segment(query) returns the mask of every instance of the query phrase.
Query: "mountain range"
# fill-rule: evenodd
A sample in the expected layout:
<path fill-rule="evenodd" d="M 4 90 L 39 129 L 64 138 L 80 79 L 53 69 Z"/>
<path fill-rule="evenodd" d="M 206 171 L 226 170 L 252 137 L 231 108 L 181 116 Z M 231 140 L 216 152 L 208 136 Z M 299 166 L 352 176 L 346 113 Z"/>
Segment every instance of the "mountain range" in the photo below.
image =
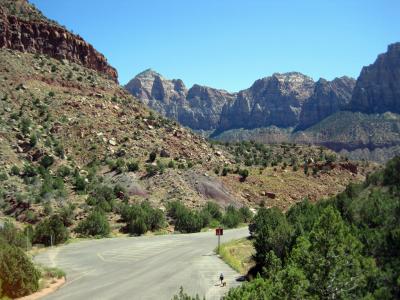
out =
<path fill-rule="evenodd" d="M 322 78 L 315 82 L 312 78 L 298 72 L 279 73 L 257 80 L 247 89 L 234 93 L 209 87 L 196 85 L 188 90 L 181 79 L 168 80 L 158 73 L 149 69 L 137 75 L 125 87 L 130 93 L 151 108 L 191 129 L 204 131 L 213 138 L 227 141 L 250 140 L 260 141 L 265 143 L 284 142 L 310 143 L 324 145 L 358 159 L 370 159 L 384 161 L 399 152 L 400 124 L 400 43 L 395 43 L 388 46 L 387 52 L 380 55 L 372 65 L 363 68 L 357 80 L 344 76 L 329 81 Z"/>

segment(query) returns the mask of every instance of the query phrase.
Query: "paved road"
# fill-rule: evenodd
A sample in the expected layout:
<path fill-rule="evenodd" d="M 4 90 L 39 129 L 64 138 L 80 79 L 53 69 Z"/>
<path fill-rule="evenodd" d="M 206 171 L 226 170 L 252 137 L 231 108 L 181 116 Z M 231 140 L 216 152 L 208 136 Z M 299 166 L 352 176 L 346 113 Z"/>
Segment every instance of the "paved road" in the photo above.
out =
<path fill-rule="evenodd" d="M 50 266 L 56 266 L 62 268 L 67 274 L 67 283 L 61 288 L 44 299 L 141 299 L 170 299 L 178 292 L 180 285 L 189 293 L 198 293 L 200 297 L 205 296 L 207 300 L 219 299 L 229 288 L 241 284 L 237 280 L 241 276 L 229 267 L 213 253 L 217 240 L 214 232 L 192 234 L 170 235 L 147 237 L 127 237 L 85 241 L 54 248 L 42 253 L 35 257 L 35 261 Z M 247 228 L 225 230 L 221 242 L 248 236 Z M 220 272 L 225 274 L 227 287 L 221 287 L 217 285 Z"/>

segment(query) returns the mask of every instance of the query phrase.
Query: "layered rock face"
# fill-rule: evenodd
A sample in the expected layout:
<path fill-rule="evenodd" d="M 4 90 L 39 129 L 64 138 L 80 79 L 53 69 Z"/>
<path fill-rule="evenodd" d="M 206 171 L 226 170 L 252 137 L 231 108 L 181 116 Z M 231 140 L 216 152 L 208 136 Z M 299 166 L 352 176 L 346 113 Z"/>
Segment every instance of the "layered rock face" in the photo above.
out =
<path fill-rule="evenodd" d="M 351 109 L 354 111 L 358 111 L 366 113 L 383 113 L 388 111 L 398 113 L 400 113 L 400 43 L 395 43 L 388 46 L 388 49 L 386 53 L 379 55 L 375 62 L 371 65 L 364 67 L 362 70 L 355 87 L 351 102 Z"/>
<path fill-rule="evenodd" d="M 124 87 L 132 94 L 148 106 L 168 117 L 176 120 L 182 124 L 196 130 L 210 130 L 215 129 L 219 122 L 222 108 L 227 102 L 233 101 L 234 95 L 223 90 L 219 90 L 199 85 L 195 85 L 188 90 L 180 79 L 169 80 L 153 70 L 149 69 L 139 74 Z"/>
<path fill-rule="evenodd" d="M 313 94 L 304 104 L 301 111 L 299 124 L 296 129 L 305 129 L 317 123 L 338 111 L 345 109 L 349 104 L 356 81 L 353 78 L 345 77 L 336 78 L 332 81 L 328 81 L 322 78 L 316 82 Z"/>
<path fill-rule="evenodd" d="M 236 99 L 233 103 L 227 103 L 223 109 L 219 126 L 217 130 L 222 131 L 234 128 L 251 128 L 264 127 L 272 125 L 280 127 L 289 127 L 296 126 L 299 121 L 300 114 L 304 101 L 312 95 L 314 88 L 314 82 L 311 78 L 296 72 L 282 74 L 276 73 L 269 77 L 258 80 L 248 89 L 239 92 Z"/>
<path fill-rule="evenodd" d="M 150 69 L 139 74 L 125 86 L 128 91 L 148 106 L 168 117 L 175 119 L 184 125 L 193 129 L 208 130 L 216 130 L 215 134 L 231 129 L 240 128 L 248 129 L 275 126 L 283 128 L 295 127 L 303 129 L 315 124 L 330 115 L 346 107 L 349 103 L 354 86 L 355 80 L 348 77 L 337 78 L 332 81 L 321 79 L 316 83 L 309 77 L 297 72 L 293 72 L 282 74 L 277 73 L 254 82 L 251 87 L 236 93 L 229 93 L 223 90 L 197 85 L 187 90 L 182 80 L 168 80 L 158 73 Z"/>
<path fill-rule="evenodd" d="M 39 18 L 37 14 L 33 14 L 34 17 L 29 18 L 29 4 L 25 1 L 16 1 L 17 6 L 11 1 L 6 1 L 2 0 L 0 10 L 0 48 L 6 48 L 26 52 L 44 54 L 57 59 L 66 59 L 105 74 L 117 82 L 117 71 L 107 63 L 106 58 L 80 37 L 68 31 L 54 22 L 51 22 L 44 18 Z M 14 4 L 11 10 L 9 5 Z M 32 8 L 31 11 L 37 11 Z M 22 13 L 27 10 L 27 13 Z"/>

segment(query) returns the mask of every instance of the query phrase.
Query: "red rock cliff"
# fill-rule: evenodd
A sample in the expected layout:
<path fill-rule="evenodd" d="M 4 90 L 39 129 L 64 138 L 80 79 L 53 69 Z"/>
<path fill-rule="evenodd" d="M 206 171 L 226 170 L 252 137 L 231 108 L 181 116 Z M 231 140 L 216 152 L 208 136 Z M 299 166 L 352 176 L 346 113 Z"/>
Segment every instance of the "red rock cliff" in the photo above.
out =
<path fill-rule="evenodd" d="M 28 21 L 11 15 L 7 15 L 0 7 L 0 48 L 7 48 L 20 51 L 27 52 L 45 54 L 57 59 L 66 59 L 78 63 L 107 75 L 112 79 L 117 82 L 117 71 L 107 63 L 106 58 L 100 53 L 93 48 L 93 46 L 86 42 L 79 36 L 71 33 L 62 27 L 54 25 L 44 21 L 38 20 L 32 20 Z"/>

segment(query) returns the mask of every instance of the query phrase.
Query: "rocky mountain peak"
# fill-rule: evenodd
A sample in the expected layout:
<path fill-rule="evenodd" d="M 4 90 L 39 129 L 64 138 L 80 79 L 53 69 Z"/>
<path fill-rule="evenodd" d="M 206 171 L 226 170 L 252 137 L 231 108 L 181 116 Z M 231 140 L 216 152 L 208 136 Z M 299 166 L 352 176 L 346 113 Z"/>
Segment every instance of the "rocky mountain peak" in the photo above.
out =
<path fill-rule="evenodd" d="M 400 43 L 395 43 L 388 46 L 387 52 L 379 55 L 374 63 L 363 68 L 356 84 L 351 102 L 351 109 L 354 111 L 358 111 L 368 113 L 383 113 L 388 111 L 400 113 Z"/>

